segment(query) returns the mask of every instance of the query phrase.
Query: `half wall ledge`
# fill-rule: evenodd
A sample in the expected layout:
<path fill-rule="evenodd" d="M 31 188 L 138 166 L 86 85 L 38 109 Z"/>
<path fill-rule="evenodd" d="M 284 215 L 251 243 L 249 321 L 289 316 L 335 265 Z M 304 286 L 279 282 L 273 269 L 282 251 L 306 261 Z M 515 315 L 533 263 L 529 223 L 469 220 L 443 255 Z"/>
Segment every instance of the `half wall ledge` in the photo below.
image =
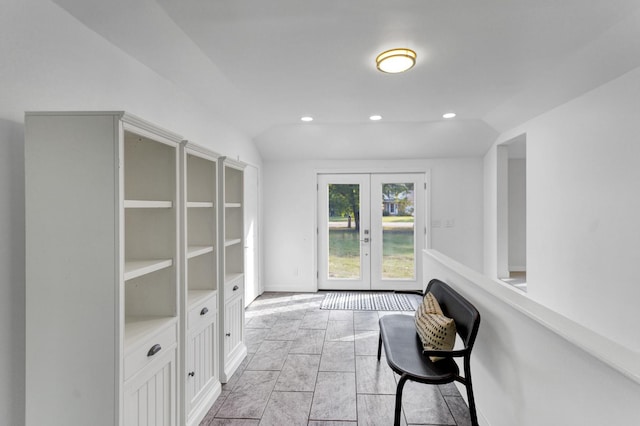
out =
<path fill-rule="evenodd" d="M 559 336 L 640 385 L 640 354 L 554 311 L 531 299 L 521 292 L 498 280 L 491 279 L 433 249 L 425 249 L 423 253 L 424 278 L 425 283 L 434 278 L 440 279 L 453 287 L 464 295 L 468 294 L 468 287 L 470 283 L 493 296 L 498 300 L 533 320 L 541 326 L 551 331 Z M 541 349 L 541 356 L 549 356 L 543 349 Z"/>

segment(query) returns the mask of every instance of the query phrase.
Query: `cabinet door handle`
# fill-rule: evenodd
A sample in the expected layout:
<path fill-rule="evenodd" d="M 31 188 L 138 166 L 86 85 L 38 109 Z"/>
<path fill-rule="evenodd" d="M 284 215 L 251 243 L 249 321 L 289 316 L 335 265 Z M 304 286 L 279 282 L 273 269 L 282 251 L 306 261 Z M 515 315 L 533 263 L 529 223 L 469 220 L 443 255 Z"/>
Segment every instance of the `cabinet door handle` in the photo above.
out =
<path fill-rule="evenodd" d="M 233 291 L 235 291 L 239 289 L 239 288 L 236 284 L 233 288 Z"/>
<path fill-rule="evenodd" d="M 207 314 L 208 312 L 209 311 L 207 307 L 206 307 L 202 308 L 202 309 L 200 313 L 201 316 Z"/>
<path fill-rule="evenodd" d="M 154 344 L 149 350 L 147 354 L 148 357 L 154 356 L 156 354 L 162 349 L 160 344 Z"/>

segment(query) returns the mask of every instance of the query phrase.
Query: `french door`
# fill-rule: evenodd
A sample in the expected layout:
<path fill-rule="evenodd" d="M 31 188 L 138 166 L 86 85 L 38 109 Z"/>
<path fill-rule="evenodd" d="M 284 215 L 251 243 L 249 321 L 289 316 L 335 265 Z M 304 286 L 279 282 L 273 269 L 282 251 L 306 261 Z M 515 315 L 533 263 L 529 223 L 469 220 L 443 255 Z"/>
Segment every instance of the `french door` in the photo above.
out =
<path fill-rule="evenodd" d="M 420 173 L 409 173 L 391 174 L 380 173 L 376 174 L 318 174 L 318 288 L 341 290 L 407 290 L 422 289 L 422 272 L 420 254 L 425 245 L 425 176 Z"/>

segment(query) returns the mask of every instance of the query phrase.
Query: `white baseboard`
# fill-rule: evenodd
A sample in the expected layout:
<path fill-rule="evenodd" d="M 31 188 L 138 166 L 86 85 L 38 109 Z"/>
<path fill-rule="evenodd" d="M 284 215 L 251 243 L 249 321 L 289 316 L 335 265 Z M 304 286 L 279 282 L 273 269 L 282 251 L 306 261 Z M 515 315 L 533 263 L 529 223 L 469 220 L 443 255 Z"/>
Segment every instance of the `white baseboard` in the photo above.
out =
<path fill-rule="evenodd" d="M 283 284 L 269 285 L 265 284 L 264 289 L 265 292 L 295 292 L 314 293 L 318 291 L 317 287 L 310 285 Z"/>
<path fill-rule="evenodd" d="M 247 349 L 246 344 L 242 343 L 241 347 L 237 349 L 235 355 L 228 360 L 223 371 L 221 371 L 221 375 L 220 379 L 221 383 L 226 384 L 228 381 L 238 368 L 242 362 L 247 356 Z"/>
<path fill-rule="evenodd" d="M 221 393 L 221 385 L 218 380 L 207 392 L 200 400 L 200 401 L 190 414 L 187 424 L 187 426 L 195 426 L 199 425 L 206 415 L 211 407 L 215 402 L 218 397 Z"/>

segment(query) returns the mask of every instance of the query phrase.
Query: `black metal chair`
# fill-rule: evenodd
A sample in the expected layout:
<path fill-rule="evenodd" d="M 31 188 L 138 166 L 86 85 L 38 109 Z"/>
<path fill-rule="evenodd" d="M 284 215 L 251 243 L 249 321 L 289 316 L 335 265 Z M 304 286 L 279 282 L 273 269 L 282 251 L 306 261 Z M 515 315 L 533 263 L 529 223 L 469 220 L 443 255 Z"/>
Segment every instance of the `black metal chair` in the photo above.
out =
<path fill-rule="evenodd" d="M 424 294 L 431 292 L 438 301 L 444 314 L 455 321 L 457 332 L 464 344 L 463 348 L 450 351 L 424 351 L 421 341 L 416 331 L 414 317 L 400 314 L 383 316 L 379 321 L 380 331 L 377 357 L 379 362 L 381 355 L 381 349 L 384 344 L 387 363 L 393 371 L 400 375 L 396 392 L 394 426 L 400 426 L 403 388 L 407 380 L 436 385 L 456 381 L 462 383 L 466 388 L 472 425 L 477 426 L 478 422 L 471 380 L 470 363 L 470 356 L 478 331 L 480 320 L 480 314 L 474 306 L 449 286 L 440 280 L 434 279 L 429 282 Z M 463 357 L 464 376 L 460 376 L 458 366 L 454 358 Z M 437 362 L 431 361 L 430 356 L 445 357 Z"/>

